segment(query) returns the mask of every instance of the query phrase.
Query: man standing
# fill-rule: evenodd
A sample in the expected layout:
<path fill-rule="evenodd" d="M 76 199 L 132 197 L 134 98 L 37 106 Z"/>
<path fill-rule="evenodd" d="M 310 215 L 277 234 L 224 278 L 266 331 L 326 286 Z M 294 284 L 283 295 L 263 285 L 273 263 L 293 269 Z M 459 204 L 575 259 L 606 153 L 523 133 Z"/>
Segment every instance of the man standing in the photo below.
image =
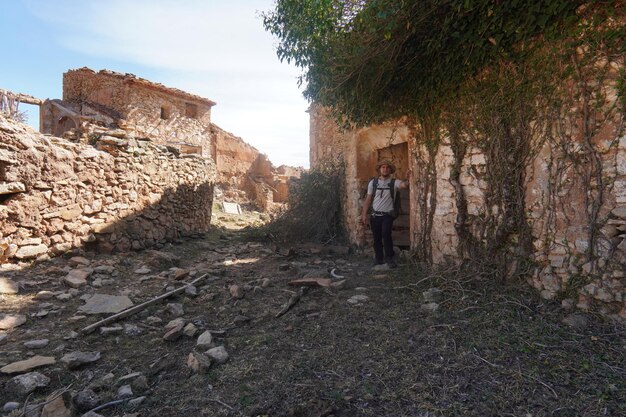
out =
<path fill-rule="evenodd" d="M 394 257 L 394 253 L 392 237 L 392 227 L 394 219 L 392 212 L 394 209 L 394 200 L 392 197 L 391 187 L 393 186 L 393 197 L 400 198 L 397 194 L 399 189 L 406 189 L 409 185 L 408 180 L 395 180 L 391 176 L 396 170 L 395 166 L 387 159 L 378 163 L 376 167 L 379 176 L 368 183 L 367 196 L 362 209 L 361 220 L 362 224 L 366 226 L 368 219 L 368 211 L 371 203 L 372 207 L 372 212 L 369 221 L 373 235 L 373 244 L 375 252 L 375 265 L 380 265 L 386 263 L 391 268 L 397 267 Z"/>

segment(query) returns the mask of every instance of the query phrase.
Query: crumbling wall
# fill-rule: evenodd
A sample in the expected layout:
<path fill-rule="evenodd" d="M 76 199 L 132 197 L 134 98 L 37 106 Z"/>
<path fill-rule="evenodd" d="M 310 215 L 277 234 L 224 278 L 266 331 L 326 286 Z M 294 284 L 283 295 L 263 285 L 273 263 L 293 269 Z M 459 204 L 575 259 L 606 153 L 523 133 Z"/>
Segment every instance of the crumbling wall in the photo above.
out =
<path fill-rule="evenodd" d="M 135 138 L 132 134 L 118 129 L 93 135 L 95 147 L 37 133 L 27 126 L 0 117 L 0 258 L 1 262 L 45 258 L 77 247 L 92 246 L 104 251 L 124 251 L 156 246 L 180 237 L 207 231 L 210 223 L 215 175 L 215 166 L 210 159 L 197 156 L 178 157 L 163 146 Z"/>
<path fill-rule="evenodd" d="M 240 138 L 212 124 L 211 129 L 213 140 L 215 144 L 216 163 L 218 175 L 217 184 L 220 188 L 221 193 L 220 198 L 227 201 L 233 201 L 241 203 L 253 203 L 260 209 L 265 211 L 274 209 L 275 204 L 285 204 L 288 199 L 290 177 L 299 177 L 303 169 L 283 166 L 275 169 L 267 156 L 261 153 L 255 148 L 245 142 Z"/>

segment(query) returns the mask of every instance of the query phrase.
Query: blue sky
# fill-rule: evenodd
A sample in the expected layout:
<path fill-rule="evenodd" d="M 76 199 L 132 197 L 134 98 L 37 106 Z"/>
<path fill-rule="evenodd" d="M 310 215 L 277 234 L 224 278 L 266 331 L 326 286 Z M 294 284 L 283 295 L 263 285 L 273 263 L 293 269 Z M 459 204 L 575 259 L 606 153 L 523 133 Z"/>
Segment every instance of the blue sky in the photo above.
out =
<path fill-rule="evenodd" d="M 95 70 L 106 69 L 129 73 L 217 101 L 212 113 L 213 122 L 243 139 L 270 157 L 274 165 L 288 164 L 308 167 L 308 105 L 297 86 L 299 70 L 278 61 L 274 49 L 275 39 L 264 31 L 259 13 L 272 8 L 273 0 L 4 0 L 0 12 L 0 27 L 4 36 L 0 48 L 0 88 L 41 98 L 62 98 L 62 74 L 69 69 L 86 66 Z M 37 116 L 33 116 L 29 123 L 38 127 Z"/>

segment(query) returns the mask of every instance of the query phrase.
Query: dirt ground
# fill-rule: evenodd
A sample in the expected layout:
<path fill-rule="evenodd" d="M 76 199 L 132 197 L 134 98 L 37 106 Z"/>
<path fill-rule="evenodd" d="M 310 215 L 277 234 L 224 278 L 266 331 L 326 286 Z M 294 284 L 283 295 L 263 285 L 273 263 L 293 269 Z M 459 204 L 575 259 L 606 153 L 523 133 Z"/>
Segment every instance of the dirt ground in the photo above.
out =
<path fill-rule="evenodd" d="M 557 301 L 544 301 L 523 282 L 504 282 L 468 267 L 426 271 L 404 259 L 396 270 L 373 272 L 368 255 L 345 251 L 345 247 L 300 246 L 278 247 L 268 241 L 246 239 L 245 222 L 259 224 L 261 217 L 230 218 L 224 215 L 213 232 L 150 251 L 109 255 L 80 252 L 14 270 L 2 269 L 0 273 L 21 285 L 18 295 L 0 295 L 0 312 L 26 314 L 28 322 L 10 331 L 0 347 L 0 367 L 36 355 L 56 357 L 56 364 L 35 369 L 50 378 L 50 384 L 22 397 L 0 389 L 0 407 L 10 400 L 21 404 L 11 415 L 21 415 L 25 404 L 43 403 L 53 392 L 64 392 L 67 407 L 75 414 L 70 398 L 83 389 L 92 389 L 101 405 L 118 399 L 119 378 L 139 372 L 141 376 L 133 386 L 133 398 L 146 397 L 133 407 L 126 400 L 96 411 L 103 416 L 413 416 L 425 417 L 442 416 L 626 416 L 626 328 L 599 315 L 564 312 Z M 183 293 L 109 325 L 123 328 L 106 333 L 77 334 L 80 329 L 106 316 L 86 316 L 77 311 L 89 294 L 128 295 L 136 306 L 206 274 L 208 278 L 197 285 L 197 294 Z M 197 336 L 210 329 L 214 346 L 225 346 L 229 359 L 196 373 L 187 366 L 189 353 L 206 351 L 196 348 Z M 89 268 L 112 266 L 116 273 L 92 273 L 86 285 L 71 293 L 61 279 L 76 266 L 72 258 L 79 255 L 89 260 Z M 198 333 L 171 341 L 163 340 L 166 324 L 176 317 L 168 303 L 182 304 L 184 322 L 194 324 Z M 309 287 L 286 313 L 276 316 L 300 289 L 288 282 L 302 277 L 331 279 L 332 287 Z M 100 360 L 69 371 L 58 358 L 75 351 L 100 352 Z M 47 346 L 35 350 L 23 346 L 26 341 L 48 338 Z M 42 291 L 52 291 L 53 297 L 42 301 L 35 296 Z M 0 374 L 0 388 L 15 376 Z M 561 322 L 565 317 L 576 318 L 574 324 Z"/>

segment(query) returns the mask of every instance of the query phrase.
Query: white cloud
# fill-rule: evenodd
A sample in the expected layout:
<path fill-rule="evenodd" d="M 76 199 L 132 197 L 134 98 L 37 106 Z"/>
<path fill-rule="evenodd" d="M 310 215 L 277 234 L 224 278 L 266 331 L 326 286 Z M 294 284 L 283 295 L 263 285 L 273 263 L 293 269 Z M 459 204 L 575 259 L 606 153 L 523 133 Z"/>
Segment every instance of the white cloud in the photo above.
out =
<path fill-rule="evenodd" d="M 218 101 L 213 113 L 215 123 L 245 140 L 269 156 L 276 165 L 284 164 L 308 166 L 308 130 L 308 115 L 304 113 L 308 106 L 297 87 L 297 77 L 299 70 L 278 61 L 273 46 L 274 40 L 263 28 L 258 12 L 272 8 L 272 0 L 242 0 L 234 1 L 194 0 L 68 0 L 51 2 L 42 0 L 30 0 L 29 5 L 32 12 L 58 29 L 53 35 L 64 48 L 85 55 L 115 61 L 118 71 L 126 63 L 147 68 L 148 74 L 140 73 L 136 75 Z"/>

